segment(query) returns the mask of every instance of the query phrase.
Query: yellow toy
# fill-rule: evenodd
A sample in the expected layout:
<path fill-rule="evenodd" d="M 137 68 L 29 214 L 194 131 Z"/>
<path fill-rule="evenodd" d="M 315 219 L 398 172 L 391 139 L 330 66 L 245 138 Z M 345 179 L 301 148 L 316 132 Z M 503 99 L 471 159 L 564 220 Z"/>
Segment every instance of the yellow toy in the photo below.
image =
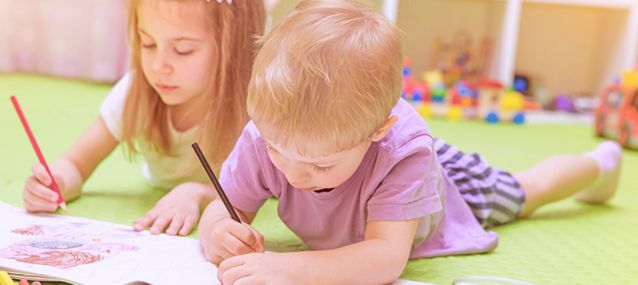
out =
<path fill-rule="evenodd" d="M 525 120 L 524 107 L 525 109 L 525 100 L 522 94 L 514 90 L 504 91 L 501 86 L 495 85 L 491 86 L 485 86 L 480 89 L 478 104 L 478 116 L 486 121 L 486 122 L 494 124 L 503 121 L 508 121 L 517 124 L 523 124 Z"/>
<path fill-rule="evenodd" d="M 622 72 L 621 77 L 621 85 L 626 88 L 633 89 L 634 89 L 638 88 L 638 70 L 627 70 Z"/>
<path fill-rule="evenodd" d="M 13 285 L 15 284 L 12 279 L 6 271 L 0 271 L 0 285 Z"/>

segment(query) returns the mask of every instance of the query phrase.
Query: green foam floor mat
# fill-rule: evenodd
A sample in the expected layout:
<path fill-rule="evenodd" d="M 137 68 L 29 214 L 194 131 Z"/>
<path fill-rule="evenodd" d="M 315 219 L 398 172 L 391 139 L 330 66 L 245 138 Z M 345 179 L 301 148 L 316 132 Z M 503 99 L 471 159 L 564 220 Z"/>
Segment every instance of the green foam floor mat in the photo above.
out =
<path fill-rule="evenodd" d="M 567 200 L 542 208 L 530 218 L 493 229 L 500 235 L 500 244 L 494 252 L 486 254 L 411 260 L 400 278 L 450 285 L 457 278 L 467 276 L 498 276 L 518 279 L 538 284 L 638 284 L 638 174 L 638 151 L 625 151 L 622 175 L 617 195 L 607 205 L 591 206 Z M 0 125 L 3 141 L 0 150 L 0 200 L 22 207 L 22 191 L 25 179 L 37 160 L 10 102 L 9 95 L 17 95 L 47 160 L 52 161 L 62 155 L 86 128 L 97 118 L 99 105 L 110 89 L 110 86 L 56 78 L 16 74 L 0 75 Z M 594 137 L 592 127 L 585 125 L 490 125 L 480 122 L 461 122 L 429 121 L 433 134 L 468 152 L 478 152 L 496 167 L 514 171 L 521 170 L 547 156 L 564 153 L 581 153 L 592 149 L 600 140 Z M 165 192 L 147 186 L 141 177 L 141 161 L 127 161 L 121 148 L 117 148 L 97 169 L 86 183 L 82 198 L 71 203 L 66 214 L 128 224 L 151 208 Z M 268 249 L 284 251 L 302 249 L 303 245 L 276 217 L 276 201 L 270 200 L 260 212 L 254 224 L 266 237 Z"/>

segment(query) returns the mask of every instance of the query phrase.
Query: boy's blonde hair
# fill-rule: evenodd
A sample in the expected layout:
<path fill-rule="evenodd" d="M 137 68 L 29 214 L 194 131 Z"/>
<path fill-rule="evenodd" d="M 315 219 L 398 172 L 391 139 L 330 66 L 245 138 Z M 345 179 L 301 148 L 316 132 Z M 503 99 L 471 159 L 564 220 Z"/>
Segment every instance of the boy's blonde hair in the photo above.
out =
<path fill-rule="evenodd" d="M 163 1 L 187 1 L 201 6 L 205 11 L 207 27 L 214 35 L 215 44 L 217 49 L 214 61 L 210 63 L 212 67 L 212 77 L 209 81 L 208 94 L 203 95 L 209 111 L 200 125 L 198 141 L 214 169 L 219 169 L 222 163 L 230 152 L 248 119 L 245 106 L 246 102 L 247 86 L 250 76 L 256 48 L 256 37 L 263 34 L 265 15 L 263 1 L 242 0 L 233 1 L 232 5 L 203 0 L 159 0 Z M 123 115 L 123 139 L 131 156 L 137 153 L 136 140 L 141 139 L 148 141 L 161 155 L 172 155 L 171 150 L 174 143 L 170 138 L 168 109 L 159 96 L 146 79 L 142 71 L 140 52 L 141 43 L 138 32 L 138 23 L 137 10 L 141 0 L 129 0 L 128 15 L 128 30 L 132 54 L 131 60 L 132 80 Z"/>
<path fill-rule="evenodd" d="M 323 146 L 335 152 L 346 150 L 371 137 L 374 132 L 384 124 L 401 95 L 402 57 L 401 34 L 397 27 L 374 9 L 356 1 L 334 0 L 310 0 L 302 2 L 275 27 L 268 35 L 261 39 L 261 48 L 256 58 L 251 81 L 248 88 L 248 112 L 264 137 L 280 146 L 293 146 L 301 153 L 308 153 L 309 143 Z"/>

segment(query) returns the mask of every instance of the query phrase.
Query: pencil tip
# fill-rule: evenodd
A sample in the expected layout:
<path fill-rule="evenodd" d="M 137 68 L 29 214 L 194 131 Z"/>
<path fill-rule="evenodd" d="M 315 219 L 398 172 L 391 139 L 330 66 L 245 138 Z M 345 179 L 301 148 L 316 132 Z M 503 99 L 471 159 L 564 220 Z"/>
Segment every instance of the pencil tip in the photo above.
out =
<path fill-rule="evenodd" d="M 60 203 L 59 205 L 62 210 L 67 211 L 68 209 L 65 202 Z"/>

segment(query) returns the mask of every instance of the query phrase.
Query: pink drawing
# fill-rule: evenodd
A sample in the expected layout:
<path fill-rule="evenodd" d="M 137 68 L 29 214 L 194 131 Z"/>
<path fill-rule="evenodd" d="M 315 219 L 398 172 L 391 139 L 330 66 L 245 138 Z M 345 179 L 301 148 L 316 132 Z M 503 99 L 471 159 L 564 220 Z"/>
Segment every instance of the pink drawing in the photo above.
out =
<path fill-rule="evenodd" d="M 23 240 L 0 250 L 0 258 L 8 258 L 27 263 L 51 266 L 62 269 L 70 268 L 81 265 L 95 263 L 122 252 L 136 251 L 140 248 L 136 246 L 122 243 L 101 241 L 110 238 L 130 238 L 140 235 L 137 232 L 114 228 L 103 228 L 97 229 L 82 223 L 72 223 L 54 226 L 32 225 L 27 227 L 12 230 L 12 232 L 21 235 L 38 237 L 35 239 Z"/>

